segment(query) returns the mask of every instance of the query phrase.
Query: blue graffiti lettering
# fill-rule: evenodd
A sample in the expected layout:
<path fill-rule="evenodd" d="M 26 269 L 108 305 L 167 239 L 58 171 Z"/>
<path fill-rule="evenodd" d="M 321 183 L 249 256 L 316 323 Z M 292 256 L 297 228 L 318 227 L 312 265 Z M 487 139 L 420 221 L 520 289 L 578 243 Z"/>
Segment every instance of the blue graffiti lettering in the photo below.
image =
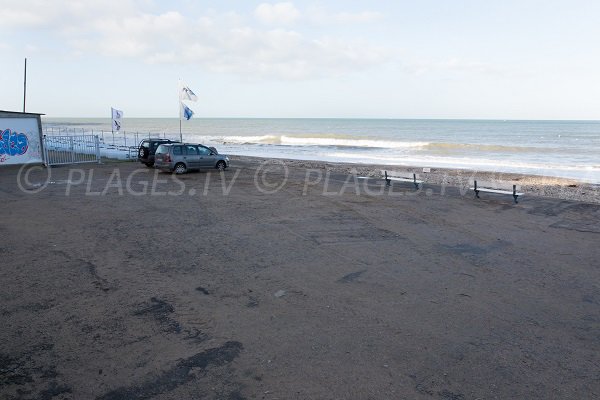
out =
<path fill-rule="evenodd" d="M 0 130 L 0 155 L 18 156 L 26 153 L 28 149 L 29 145 L 27 136 L 23 133 L 19 133 L 12 131 L 9 128 L 4 130 Z"/>

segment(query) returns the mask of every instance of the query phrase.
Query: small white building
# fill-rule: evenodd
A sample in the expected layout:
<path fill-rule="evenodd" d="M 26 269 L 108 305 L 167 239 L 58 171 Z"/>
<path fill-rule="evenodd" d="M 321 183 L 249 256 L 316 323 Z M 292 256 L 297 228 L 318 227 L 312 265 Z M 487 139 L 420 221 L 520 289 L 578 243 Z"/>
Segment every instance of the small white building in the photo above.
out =
<path fill-rule="evenodd" d="M 0 165 L 39 164 L 44 163 L 43 137 L 41 119 L 41 114 L 6 111 L 0 110 Z"/>

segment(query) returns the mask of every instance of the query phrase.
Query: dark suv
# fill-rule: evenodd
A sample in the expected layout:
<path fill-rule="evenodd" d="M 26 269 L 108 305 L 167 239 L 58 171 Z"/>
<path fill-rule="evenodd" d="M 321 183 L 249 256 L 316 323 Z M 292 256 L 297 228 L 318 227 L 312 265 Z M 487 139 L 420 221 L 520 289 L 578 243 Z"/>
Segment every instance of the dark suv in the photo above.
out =
<path fill-rule="evenodd" d="M 156 149 L 157 149 L 159 145 L 164 144 L 175 143 L 179 142 L 167 139 L 147 139 L 140 142 L 138 153 L 138 160 L 142 163 L 151 168 L 154 165 Z"/>

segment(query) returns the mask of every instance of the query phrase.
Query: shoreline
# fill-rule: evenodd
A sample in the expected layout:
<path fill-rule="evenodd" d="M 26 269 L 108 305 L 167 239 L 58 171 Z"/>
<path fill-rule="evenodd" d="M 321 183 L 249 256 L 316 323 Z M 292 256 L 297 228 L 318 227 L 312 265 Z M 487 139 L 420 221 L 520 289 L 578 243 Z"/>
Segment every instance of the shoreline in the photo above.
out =
<path fill-rule="evenodd" d="M 469 185 L 469 179 L 477 178 L 483 181 L 503 180 L 513 182 L 520 185 L 526 196 L 534 196 L 594 203 L 600 203 L 600 184 L 583 182 L 575 179 L 515 173 L 480 171 L 465 169 L 437 168 L 430 168 L 430 172 L 423 172 L 423 167 L 404 166 L 380 164 L 366 164 L 289 159 L 283 158 L 270 158 L 249 156 L 229 155 L 232 162 L 239 161 L 259 164 L 264 163 L 277 163 L 284 162 L 286 166 L 301 169 L 316 169 L 339 173 L 353 174 L 381 179 L 380 170 L 397 171 L 404 171 L 419 174 L 419 179 L 423 180 L 425 184 L 442 185 L 463 188 Z"/>
<path fill-rule="evenodd" d="M 244 123 L 243 118 L 231 119 L 192 119 L 183 131 L 184 141 L 191 143 L 201 143 L 218 148 L 222 153 L 250 157 L 260 157 L 314 161 L 335 164 L 394 165 L 430 167 L 439 170 L 490 171 L 506 171 L 507 175 L 544 175 L 591 184 L 600 184 L 600 166 L 597 161 L 598 126 L 596 121 L 577 121 L 565 122 L 525 120 L 513 121 L 496 120 L 444 119 L 405 120 L 387 119 L 385 123 L 359 118 L 339 118 L 335 123 L 322 122 L 330 119 L 302 119 L 298 122 L 289 122 L 296 119 L 257 119 Z M 102 153 L 117 153 L 112 143 L 126 154 L 102 154 L 109 157 L 124 158 L 143 139 L 153 137 L 180 139 L 174 125 L 151 118 L 142 118 L 132 122 L 111 139 L 108 125 L 104 126 L 86 118 L 64 121 L 59 118 L 44 124 L 44 131 L 61 134 L 106 133 Z"/>

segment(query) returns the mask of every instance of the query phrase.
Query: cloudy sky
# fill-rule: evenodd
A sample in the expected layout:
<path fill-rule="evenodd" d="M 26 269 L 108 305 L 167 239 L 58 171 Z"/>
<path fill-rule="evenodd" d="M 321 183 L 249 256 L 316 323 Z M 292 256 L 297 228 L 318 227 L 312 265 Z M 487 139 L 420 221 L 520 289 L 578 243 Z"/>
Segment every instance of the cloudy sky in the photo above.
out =
<path fill-rule="evenodd" d="M 285 2 L 159 0 L 0 0 L 0 109 L 18 110 L 22 109 L 23 59 L 28 58 L 28 111 L 45 113 L 53 117 L 105 117 L 112 106 L 123 109 L 126 117 L 178 117 L 177 79 L 182 78 L 200 98 L 193 108 L 198 117 L 482 118 L 515 119 L 600 119 L 600 1 L 504 0 L 293 1 Z"/>

